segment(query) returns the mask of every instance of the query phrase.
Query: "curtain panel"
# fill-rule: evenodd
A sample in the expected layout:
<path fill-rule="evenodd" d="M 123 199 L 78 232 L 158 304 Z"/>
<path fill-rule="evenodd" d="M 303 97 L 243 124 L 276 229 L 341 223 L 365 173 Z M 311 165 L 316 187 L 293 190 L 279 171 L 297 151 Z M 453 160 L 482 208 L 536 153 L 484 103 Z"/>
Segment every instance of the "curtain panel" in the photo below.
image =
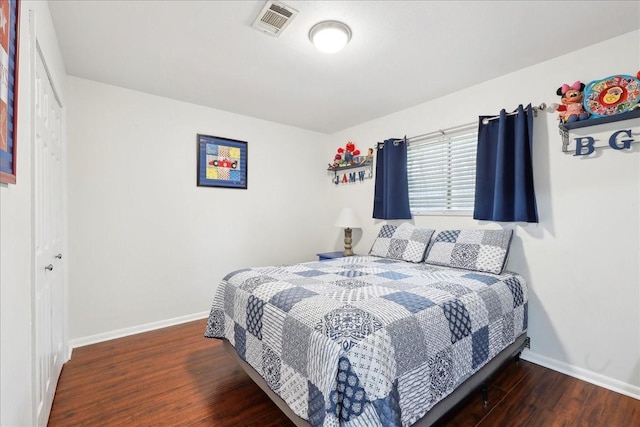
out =
<path fill-rule="evenodd" d="M 533 111 L 530 103 L 525 109 L 522 105 L 518 105 L 517 114 L 507 114 L 504 109 L 500 113 L 499 118 L 483 123 L 484 119 L 490 119 L 490 116 L 480 116 L 479 123 L 476 174 L 476 183 L 474 213 L 473 219 L 506 222 L 538 222 L 538 217 L 534 187 L 532 156 L 533 124 Z"/>
<path fill-rule="evenodd" d="M 406 139 L 387 139 L 382 143 L 378 143 L 378 150 L 376 160 L 376 170 L 374 200 L 373 218 L 382 219 L 411 219 L 408 191 L 407 164 L 407 146 Z"/>

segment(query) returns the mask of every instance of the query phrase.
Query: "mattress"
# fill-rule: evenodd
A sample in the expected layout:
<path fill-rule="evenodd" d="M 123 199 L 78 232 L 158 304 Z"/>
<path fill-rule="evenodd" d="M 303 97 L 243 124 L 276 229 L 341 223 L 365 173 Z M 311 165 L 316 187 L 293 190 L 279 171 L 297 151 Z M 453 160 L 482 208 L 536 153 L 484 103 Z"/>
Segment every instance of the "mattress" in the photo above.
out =
<path fill-rule="evenodd" d="M 232 272 L 223 279 L 215 294 L 205 336 L 229 340 L 242 360 L 247 362 L 286 403 L 293 412 L 313 426 L 347 425 L 352 426 L 411 425 L 527 330 L 528 291 L 524 279 L 518 274 L 506 272 L 499 275 L 368 256 L 353 256 L 328 261 L 246 269 Z"/>

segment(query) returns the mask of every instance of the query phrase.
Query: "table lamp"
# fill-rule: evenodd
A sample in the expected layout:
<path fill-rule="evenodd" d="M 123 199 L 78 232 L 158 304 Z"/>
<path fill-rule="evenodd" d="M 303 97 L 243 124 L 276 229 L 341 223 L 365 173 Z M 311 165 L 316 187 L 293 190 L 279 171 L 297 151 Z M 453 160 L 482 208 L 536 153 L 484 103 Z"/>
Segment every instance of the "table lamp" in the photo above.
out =
<path fill-rule="evenodd" d="M 345 237 L 344 238 L 344 247 L 343 256 L 350 256 L 354 255 L 351 244 L 352 244 L 352 228 L 361 228 L 360 222 L 354 211 L 350 208 L 343 208 L 338 217 L 334 225 L 337 227 L 341 227 L 344 228 Z"/>

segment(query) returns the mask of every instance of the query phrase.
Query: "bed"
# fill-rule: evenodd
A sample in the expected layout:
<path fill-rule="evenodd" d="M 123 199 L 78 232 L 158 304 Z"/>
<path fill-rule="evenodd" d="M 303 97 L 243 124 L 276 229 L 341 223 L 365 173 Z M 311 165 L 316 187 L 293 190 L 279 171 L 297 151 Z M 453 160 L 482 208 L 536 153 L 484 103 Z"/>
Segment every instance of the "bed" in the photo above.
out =
<path fill-rule="evenodd" d="M 222 281 L 215 294 L 205 336 L 225 340 L 225 346 L 241 365 L 296 425 L 326 426 L 429 425 L 479 385 L 506 360 L 522 350 L 527 330 L 528 291 L 524 279 L 518 274 L 503 270 L 507 253 L 502 254 L 499 271 L 477 271 L 495 262 L 495 247 L 491 248 L 489 264 L 481 246 L 504 246 L 505 232 L 500 236 L 474 232 L 440 233 L 431 246 L 424 263 L 426 248 L 431 236 L 416 238 L 416 228 L 381 231 L 370 255 L 346 257 L 327 261 L 245 269 L 230 273 Z M 426 241 L 423 248 L 409 250 L 409 244 L 397 246 L 398 237 Z M 456 246 L 466 248 L 463 255 L 457 254 Z M 505 253 L 511 238 L 509 231 Z"/>

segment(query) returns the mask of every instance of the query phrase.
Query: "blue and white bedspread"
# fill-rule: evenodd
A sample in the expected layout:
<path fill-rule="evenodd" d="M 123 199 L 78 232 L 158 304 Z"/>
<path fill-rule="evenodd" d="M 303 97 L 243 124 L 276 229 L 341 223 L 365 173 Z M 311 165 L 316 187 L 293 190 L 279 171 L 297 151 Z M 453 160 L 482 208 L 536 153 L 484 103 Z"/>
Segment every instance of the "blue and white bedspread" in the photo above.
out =
<path fill-rule="evenodd" d="M 369 256 L 354 256 L 327 261 L 239 270 L 226 276 L 216 292 L 205 336 L 228 339 L 238 354 L 256 370 L 297 415 L 308 420 L 312 426 L 407 426 L 412 424 L 526 330 L 528 291 L 522 276 L 508 272 L 498 275 L 437 267 Z"/>

